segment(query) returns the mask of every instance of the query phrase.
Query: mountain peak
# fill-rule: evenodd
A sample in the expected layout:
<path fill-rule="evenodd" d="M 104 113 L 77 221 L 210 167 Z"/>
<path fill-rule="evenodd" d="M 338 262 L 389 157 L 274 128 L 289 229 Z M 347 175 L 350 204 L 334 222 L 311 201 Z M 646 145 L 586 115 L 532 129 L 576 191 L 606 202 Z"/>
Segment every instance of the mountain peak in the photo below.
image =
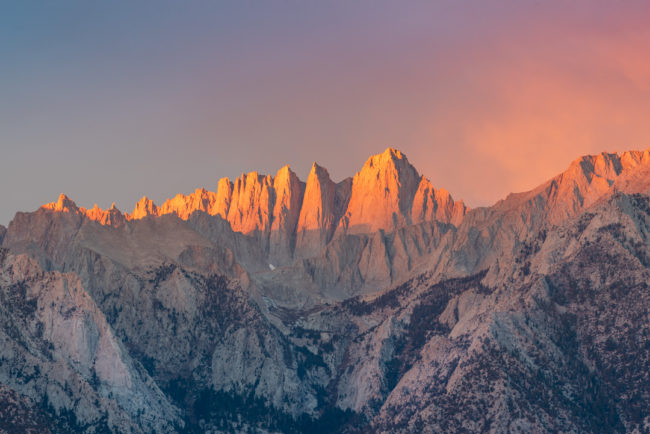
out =
<path fill-rule="evenodd" d="M 612 180 L 618 176 L 624 171 L 637 167 L 641 164 L 647 164 L 650 160 L 650 148 L 643 151 L 627 151 L 620 154 L 604 152 L 594 155 L 585 155 L 573 161 L 566 172 L 570 175 L 575 175 L 576 172 L 582 174 L 590 183 L 594 177 Z"/>
<path fill-rule="evenodd" d="M 405 154 L 389 146 L 383 153 L 373 155 L 369 157 L 364 166 L 364 168 L 381 167 L 392 166 L 398 168 L 402 168 L 408 166 L 412 167 L 408 161 Z"/>
<path fill-rule="evenodd" d="M 278 170 L 277 174 L 292 173 L 293 173 L 289 164 L 287 164 L 283 166 Z"/>
<path fill-rule="evenodd" d="M 143 196 L 136 204 L 132 213 L 126 215 L 127 220 L 134 220 L 141 219 L 150 215 L 154 215 L 155 216 L 159 215 L 159 210 L 157 205 L 150 199 L 146 196 Z"/>
<path fill-rule="evenodd" d="M 410 164 L 404 154 L 392 148 L 388 148 L 383 153 L 372 156 L 367 160 L 363 167 L 353 178 L 351 194 L 347 211 L 341 225 L 342 230 L 354 232 L 372 232 L 380 229 L 389 230 L 411 223 L 410 218 L 410 206 L 419 184 L 420 176 L 416 169 Z"/>
<path fill-rule="evenodd" d="M 69 197 L 62 193 L 61 193 L 56 204 L 55 210 L 60 211 L 64 211 L 68 209 L 71 211 L 77 209 L 77 207 L 74 201 L 72 201 Z"/>
<path fill-rule="evenodd" d="M 68 196 L 63 193 L 62 192 L 59 196 L 57 201 L 46 204 L 41 207 L 43 208 L 60 212 L 77 212 L 78 208 L 75 203 L 75 202 L 71 200 Z"/>
<path fill-rule="evenodd" d="M 292 182 L 296 182 L 298 179 L 297 175 L 293 172 L 288 164 L 278 170 L 275 176 L 273 181 L 275 186 L 280 185 L 284 185 L 288 184 Z"/>
<path fill-rule="evenodd" d="M 317 162 L 313 162 L 312 166 L 308 175 L 307 182 L 308 184 L 310 178 L 313 177 L 321 182 L 325 181 L 330 179 L 329 173 L 327 169 L 321 166 Z"/>
<path fill-rule="evenodd" d="M 101 209 L 96 202 L 93 207 L 89 209 L 82 207 L 78 207 L 69 197 L 62 193 L 56 202 L 49 203 L 42 206 L 41 208 L 52 211 L 82 215 L 90 220 L 98 222 L 103 225 L 115 225 L 123 222 L 125 217 L 116 206 L 114 202 L 109 209 L 105 210 Z"/>
<path fill-rule="evenodd" d="M 593 155 L 584 155 L 572 161 L 564 172 L 557 175 L 548 181 L 527 192 L 517 193 L 512 193 L 504 200 L 500 201 L 497 205 L 512 208 L 518 203 L 528 201 L 533 209 L 545 208 L 545 217 L 551 224 L 556 224 L 571 216 L 575 215 L 594 203 L 609 192 L 616 188 L 615 184 L 625 177 L 629 183 L 634 181 L 634 177 L 642 177 L 637 182 L 637 188 L 645 182 L 641 172 L 650 166 L 650 148 L 644 151 L 628 151 L 620 153 L 603 152 Z"/>
<path fill-rule="evenodd" d="M 337 220 L 344 211 L 344 204 L 337 204 L 337 186 L 330 178 L 328 171 L 314 162 L 309 173 L 305 187 L 296 233 L 297 237 L 296 244 L 296 251 L 298 255 L 313 256 L 320 252 L 330 239 L 336 227 Z"/>
<path fill-rule="evenodd" d="M 79 212 L 84 215 L 90 220 L 98 222 L 103 225 L 116 225 L 124 222 L 125 216 L 121 212 L 116 206 L 114 202 L 109 209 L 105 210 L 101 208 L 95 203 L 92 209 L 79 208 Z"/>
<path fill-rule="evenodd" d="M 210 213 L 210 214 L 214 215 L 218 215 L 222 218 L 226 220 L 232 197 L 233 189 L 233 183 L 227 178 L 221 178 L 217 185 L 217 197 L 214 205 Z"/>

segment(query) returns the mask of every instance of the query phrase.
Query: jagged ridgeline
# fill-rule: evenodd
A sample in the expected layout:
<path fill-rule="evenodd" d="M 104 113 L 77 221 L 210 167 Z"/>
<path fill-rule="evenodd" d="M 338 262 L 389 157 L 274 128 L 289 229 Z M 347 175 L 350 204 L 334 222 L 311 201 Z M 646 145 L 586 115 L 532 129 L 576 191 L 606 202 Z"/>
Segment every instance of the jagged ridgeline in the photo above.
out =
<path fill-rule="evenodd" d="M 0 236 L 0 432 L 540 432 L 648 432 L 650 428 L 650 319 L 650 150 L 580 157 L 564 172 L 529 192 L 512 194 L 492 206 L 471 210 L 420 175 L 401 152 L 390 149 L 369 159 L 354 177 L 334 183 L 325 169 L 314 163 L 305 183 L 286 166 L 274 176 L 248 173 L 233 181 L 221 179 L 215 187 L 172 198 L 159 206 L 144 197 L 131 212 L 78 207 L 67 195 L 30 213 L 19 212 Z"/>

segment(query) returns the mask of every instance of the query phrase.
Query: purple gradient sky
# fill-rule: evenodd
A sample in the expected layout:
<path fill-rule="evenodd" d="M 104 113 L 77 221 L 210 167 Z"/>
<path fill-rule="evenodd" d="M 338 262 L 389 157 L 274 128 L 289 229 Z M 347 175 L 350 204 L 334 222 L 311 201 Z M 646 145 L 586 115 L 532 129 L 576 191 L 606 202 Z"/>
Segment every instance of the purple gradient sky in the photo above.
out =
<path fill-rule="evenodd" d="M 188 193 L 201 186 L 214 190 L 220 176 L 236 177 L 245 170 L 272 173 L 288 162 L 304 181 L 313 160 L 328 168 L 335 181 L 354 174 L 369 155 L 393 146 L 403 151 L 423 174 L 472 206 L 489 205 L 510 192 L 529 189 L 564 169 L 576 156 L 606 150 L 645 149 L 650 143 L 650 2 L 437 1 L 392 2 L 359 0 L 350 2 L 252 1 L 1 2 L 0 11 L 0 223 L 6 225 L 17 210 L 32 210 L 65 192 L 81 206 L 109 206 L 113 201 L 126 212 L 145 194 L 159 203 L 179 192 Z"/>

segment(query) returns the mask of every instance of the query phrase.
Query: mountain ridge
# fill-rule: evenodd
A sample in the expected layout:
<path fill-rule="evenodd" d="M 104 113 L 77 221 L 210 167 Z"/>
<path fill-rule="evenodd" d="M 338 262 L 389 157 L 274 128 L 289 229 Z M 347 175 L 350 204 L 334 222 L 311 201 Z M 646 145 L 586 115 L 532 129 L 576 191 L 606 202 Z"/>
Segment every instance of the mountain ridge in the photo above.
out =
<path fill-rule="evenodd" d="M 401 152 L 389 148 L 382 154 L 370 157 L 358 174 L 337 184 L 330 179 L 326 169 L 313 163 L 307 183 L 302 183 L 286 165 L 275 178 L 253 172 L 242 176 L 233 183 L 226 179 L 220 180 L 217 194 L 200 188 L 191 196 L 179 195 L 165 202 L 168 214 L 163 214 L 153 202 L 145 198 L 137 203 L 133 214 L 142 217 L 122 220 L 114 207 L 103 214 L 90 210 L 108 222 L 117 222 L 115 227 L 165 217 L 186 220 L 191 230 L 188 239 L 207 238 L 197 243 L 204 247 L 212 243 L 226 252 L 226 269 L 240 270 L 239 263 L 250 274 L 245 281 L 255 280 L 278 300 L 301 300 L 305 293 L 319 294 L 325 291 L 325 298 L 338 294 L 335 298 L 376 291 L 378 287 L 400 282 L 416 269 L 433 268 L 449 277 L 491 268 L 490 278 L 495 278 L 499 263 L 506 261 L 531 232 L 536 232 L 578 213 L 631 174 L 637 174 L 633 190 L 639 190 L 646 177 L 638 173 L 650 168 L 650 150 L 582 156 L 571 162 L 566 170 L 531 191 L 511 194 L 491 207 L 469 210 L 460 202 L 456 202 L 442 189 L 434 189 L 424 177 L 420 177 Z M 47 212 L 69 211 L 94 221 L 86 210 L 62 195 L 57 202 L 42 207 Z M 358 222 L 366 218 L 379 226 L 392 225 L 392 230 L 372 228 L 353 223 L 352 230 L 348 227 L 351 216 Z M 408 187 L 400 189 L 399 175 L 405 171 Z M 369 203 L 379 204 L 369 215 L 364 215 Z M 179 239 L 170 244 L 191 247 Z M 15 245 L 14 236 L 11 230 L 8 242 Z M 185 234 L 189 228 L 182 225 L 178 228 Z M 300 213 L 296 214 L 296 205 L 301 202 Z M 276 185 L 281 197 L 276 201 Z M 232 201 L 227 215 L 225 205 Z M 239 270 L 232 276 L 243 277 Z M 224 215 L 234 217 L 231 223 Z M 174 212 L 174 203 L 181 204 Z"/>
<path fill-rule="evenodd" d="M 264 192 L 266 200 L 258 211 L 259 199 L 265 189 L 270 190 L 273 180 L 279 177 L 290 177 L 295 184 L 292 188 L 297 193 L 299 189 L 304 194 L 312 174 L 318 172 L 318 176 L 311 181 L 326 184 L 331 183 L 344 189 L 346 184 L 354 182 L 354 178 L 347 178 L 337 183 L 331 181 L 328 171 L 314 162 L 305 182 L 301 181 L 288 165 L 283 166 L 275 175 L 261 175 L 256 172 L 244 173 L 233 182 L 228 178 L 221 178 L 217 184 L 217 192 L 202 187 L 187 195 L 180 193 L 166 200 L 160 207 L 145 195 L 139 200 L 131 213 L 123 213 L 113 204 L 105 211 L 96 204 L 91 208 L 80 207 L 62 192 L 56 202 L 44 204 L 41 208 L 66 212 L 80 212 L 90 219 L 105 225 L 114 225 L 151 216 L 174 214 L 185 221 L 193 211 L 200 211 L 221 216 L 224 220 L 228 220 L 235 231 L 249 233 L 255 230 L 270 230 L 269 223 L 273 218 L 263 217 L 278 214 L 266 209 L 269 192 Z M 609 187 L 613 181 L 621 172 L 648 162 L 650 152 L 650 148 L 643 150 L 585 155 L 573 160 L 565 170 L 548 181 L 529 191 L 513 193 L 489 206 L 478 207 L 482 209 L 493 207 L 514 196 L 524 196 L 546 187 L 547 183 L 561 183 L 563 177 L 574 178 L 578 175 L 583 176 L 591 186 L 597 186 L 596 197 Z M 434 219 L 458 225 L 469 209 L 462 200 L 454 201 L 450 193 L 443 188 L 435 188 L 425 176 L 417 174 L 419 178 L 416 189 L 409 188 L 413 207 L 388 205 L 391 210 L 399 209 L 398 219 L 411 218 L 411 224 Z M 379 165 L 404 161 L 401 170 L 397 170 L 397 175 L 414 170 L 402 152 L 393 148 L 388 148 L 382 153 L 371 156 L 355 176 L 360 184 L 362 177 L 373 178 L 366 173 Z M 324 207 L 322 200 L 309 202 L 315 211 L 303 207 L 302 194 L 294 194 L 298 203 L 286 208 L 296 212 L 292 208 L 298 205 L 297 230 L 326 229 L 321 221 L 315 225 L 304 220 L 312 213 Z M 350 226 L 349 220 L 354 214 L 352 222 L 361 219 L 363 225 L 369 223 L 352 210 L 348 210 L 347 201 L 344 197 L 338 207 L 340 215 L 336 219 L 336 229 Z M 373 221 L 369 228 L 363 232 L 371 232 L 379 229 L 392 230 L 408 224 L 393 224 L 392 219 L 382 216 L 380 223 Z M 239 183 L 234 201 L 253 205 L 252 210 L 242 207 L 236 207 L 230 212 L 235 185 Z M 258 221 L 248 222 L 246 213 L 258 214 Z M 386 189 L 389 196 L 396 193 L 384 185 L 377 188 L 374 184 L 371 189 Z M 356 196 L 363 196 L 367 191 L 357 188 Z M 354 205 L 363 211 L 364 203 Z M 375 178 L 379 178 L 379 173 L 375 172 Z M 341 221 L 348 214 L 347 221 Z M 330 209 L 328 216 L 333 214 Z M 399 198 L 404 201 L 404 195 Z"/>
<path fill-rule="evenodd" d="M 293 184 L 290 190 L 297 192 L 306 188 L 306 182 L 301 181 L 288 165 L 284 165 L 274 176 L 261 174 L 255 172 L 244 173 L 233 181 L 228 178 L 222 178 L 218 181 L 216 193 L 200 187 L 188 195 L 180 193 L 174 197 L 167 199 L 159 206 L 145 195 L 136 204 L 132 212 L 122 214 L 127 221 L 167 214 L 175 214 L 186 221 L 192 211 L 202 211 L 212 215 L 219 215 L 232 223 L 234 230 L 244 233 L 267 229 L 268 223 L 264 216 L 272 214 L 272 210 L 264 209 L 275 202 L 276 191 L 282 186 L 276 184 L 288 180 Z M 451 207 L 456 204 L 447 190 L 434 188 L 429 181 L 410 164 L 403 153 L 393 148 L 388 148 L 383 153 L 370 156 L 356 176 L 355 195 L 365 197 L 368 189 L 385 190 L 389 196 L 403 194 L 399 199 L 401 203 L 392 211 L 399 211 L 406 216 L 411 212 L 411 205 L 418 207 L 418 219 L 424 218 L 419 214 L 431 214 L 426 200 L 439 196 L 445 198 L 445 202 L 451 200 Z M 47 209 L 66 212 L 81 210 L 92 220 L 105 224 L 115 224 L 120 222 L 105 219 L 106 214 L 117 209 L 114 204 L 105 211 L 96 205 L 90 209 L 79 207 L 63 192 L 57 201 L 41 206 Z M 328 171 L 314 162 L 308 176 L 308 181 L 313 172 L 318 172 L 318 182 L 331 181 Z M 371 230 L 384 229 L 396 229 L 390 217 L 379 223 L 374 222 Z M 369 223 L 352 210 L 348 210 L 345 202 L 342 211 L 351 214 L 353 221 L 361 219 L 361 225 Z M 399 179 L 406 171 L 410 181 L 404 187 Z M 248 222 L 246 213 L 258 214 L 258 221 Z M 355 184 L 354 178 L 347 178 L 334 185 L 343 186 L 351 182 Z M 379 186 L 374 181 L 382 170 L 385 172 Z M 412 204 L 416 192 L 423 197 L 416 204 Z M 461 216 L 465 207 L 462 201 L 457 201 Z M 309 213 L 298 206 L 298 213 Z M 362 208 L 368 204 L 358 204 L 357 207 Z M 296 205 L 302 205 L 302 199 L 298 201 Z M 433 207 L 439 202 L 434 200 Z M 428 189 L 434 190 L 429 194 Z"/>
<path fill-rule="evenodd" d="M 336 236 L 359 233 L 371 233 L 381 229 L 390 232 L 408 225 L 433 220 L 456 224 L 461 221 L 468 209 L 462 201 L 455 201 L 446 190 L 436 188 L 409 163 L 405 155 L 396 149 L 389 148 L 381 154 L 371 156 L 357 174 L 338 183 L 331 181 L 328 171 L 314 163 L 306 183 L 300 180 L 287 164 L 273 176 L 251 172 L 243 174 L 232 182 L 227 178 L 219 179 L 216 193 L 199 187 L 189 195 L 179 194 L 159 206 L 145 196 L 137 202 L 132 213 L 122 214 L 114 205 L 106 211 L 96 205 L 90 209 L 79 207 L 65 194 L 61 194 L 57 202 L 45 204 L 41 208 L 53 211 L 78 213 L 103 225 L 117 226 L 129 221 L 172 214 L 185 221 L 197 210 L 226 220 L 234 232 L 261 237 L 272 264 L 286 264 L 296 256 L 311 255 L 321 250 Z"/>

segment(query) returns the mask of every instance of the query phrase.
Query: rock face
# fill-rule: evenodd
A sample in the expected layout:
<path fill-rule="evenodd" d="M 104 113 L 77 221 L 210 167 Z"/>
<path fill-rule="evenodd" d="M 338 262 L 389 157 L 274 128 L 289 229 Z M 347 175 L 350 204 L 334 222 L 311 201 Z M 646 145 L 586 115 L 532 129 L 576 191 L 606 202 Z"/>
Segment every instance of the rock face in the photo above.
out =
<path fill-rule="evenodd" d="M 389 147 L 384 153 L 369 158 L 361 170 L 353 177 L 350 199 L 344 216 L 339 225 L 340 229 L 349 233 L 370 233 L 382 229 L 388 231 L 411 224 L 410 210 L 419 182 L 419 174 L 402 153 Z"/>
<path fill-rule="evenodd" d="M 421 177 L 418 187 L 414 197 L 411 212 L 411 216 L 413 223 L 418 223 L 435 220 L 443 222 L 448 222 L 456 225 L 460 224 L 466 213 L 468 211 L 465 205 L 459 201 L 455 202 L 448 191 L 441 189 L 435 189 L 426 178 Z"/>
<path fill-rule="evenodd" d="M 308 257 L 317 256 L 332 238 L 337 225 L 349 201 L 351 182 L 350 178 L 337 184 L 332 181 L 327 170 L 314 163 L 308 176 L 302 205 L 300 211 L 297 232 L 296 251 L 298 257 Z"/>
<path fill-rule="evenodd" d="M 270 250 L 269 261 L 276 263 L 286 263 L 291 260 L 295 246 L 295 236 L 300 209 L 302 203 L 305 186 L 290 169 L 288 165 L 279 170 L 274 179 L 273 189 L 275 193 L 275 203 L 273 209 L 270 239 Z"/>
<path fill-rule="evenodd" d="M 647 432 L 650 428 L 650 319 L 650 150 L 581 157 L 562 173 L 530 192 L 513 194 L 489 208 L 470 210 L 420 176 L 401 153 L 391 149 L 370 159 L 356 176 L 334 184 L 326 170 L 314 164 L 304 185 L 287 166 L 272 177 L 249 173 L 232 182 L 222 178 L 215 194 L 203 189 L 168 200 L 160 208 L 144 197 L 129 216 L 116 209 L 80 208 L 66 196 L 32 213 L 18 213 L 7 229 L 0 228 L 0 430 L 116 432 L 355 432 Z"/>
<path fill-rule="evenodd" d="M 159 208 L 155 205 L 153 201 L 145 196 L 143 196 L 136 204 L 134 210 L 131 214 L 126 213 L 126 220 L 137 220 L 142 219 L 148 216 L 160 216 Z"/>
<path fill-rule="evenodd" d="M 275 195 L 273 189 L 273 180 L 270 175 L 266 176 L 260 175 L 256 172 L 251 172 L 235 180 L 233 190 L 230 209 L 229 210 L 227 219 L 230 223 L 233 230 L 245 234 L 250 234 L 256 232 L 267 234 L 270 229 Z"/>
<path fill-rule="evenodd" d="M 223 220 L 227 219 L 229 209 L 232 198 L 233 189 L 233 185 L 231 181 L 227 178 L 223 178 L 219 180 L 217 187 L 217 195 L 216 200 L 212 208 L 207 212 L 211 215 L 219 215 Z"/>
<path fill-rule="evenodd" d="M 116 226 L 124 223 L 125 219 L 124 215 L 118 210 L 114 202 L 108 210 L 101 210 L 96 203 L 92 209 L 86 210 L 80 207 L 80 211 L 86 215 L 90 220 L 96 221 L 103 225 Z"/>
<path fill-rule="evenodd" d="M 217 194 L 203 189 L 197 189 L 193 194 L 187 195 L 179 194 L 172 199 L 165 201 L 158 211 L 159 215 L 170 214 L 175 214 L 182 219 L 187 220 L 192 213 L 196 211 L 207 212 L 211 212 L 216 205 L 217 199 Z"/>

